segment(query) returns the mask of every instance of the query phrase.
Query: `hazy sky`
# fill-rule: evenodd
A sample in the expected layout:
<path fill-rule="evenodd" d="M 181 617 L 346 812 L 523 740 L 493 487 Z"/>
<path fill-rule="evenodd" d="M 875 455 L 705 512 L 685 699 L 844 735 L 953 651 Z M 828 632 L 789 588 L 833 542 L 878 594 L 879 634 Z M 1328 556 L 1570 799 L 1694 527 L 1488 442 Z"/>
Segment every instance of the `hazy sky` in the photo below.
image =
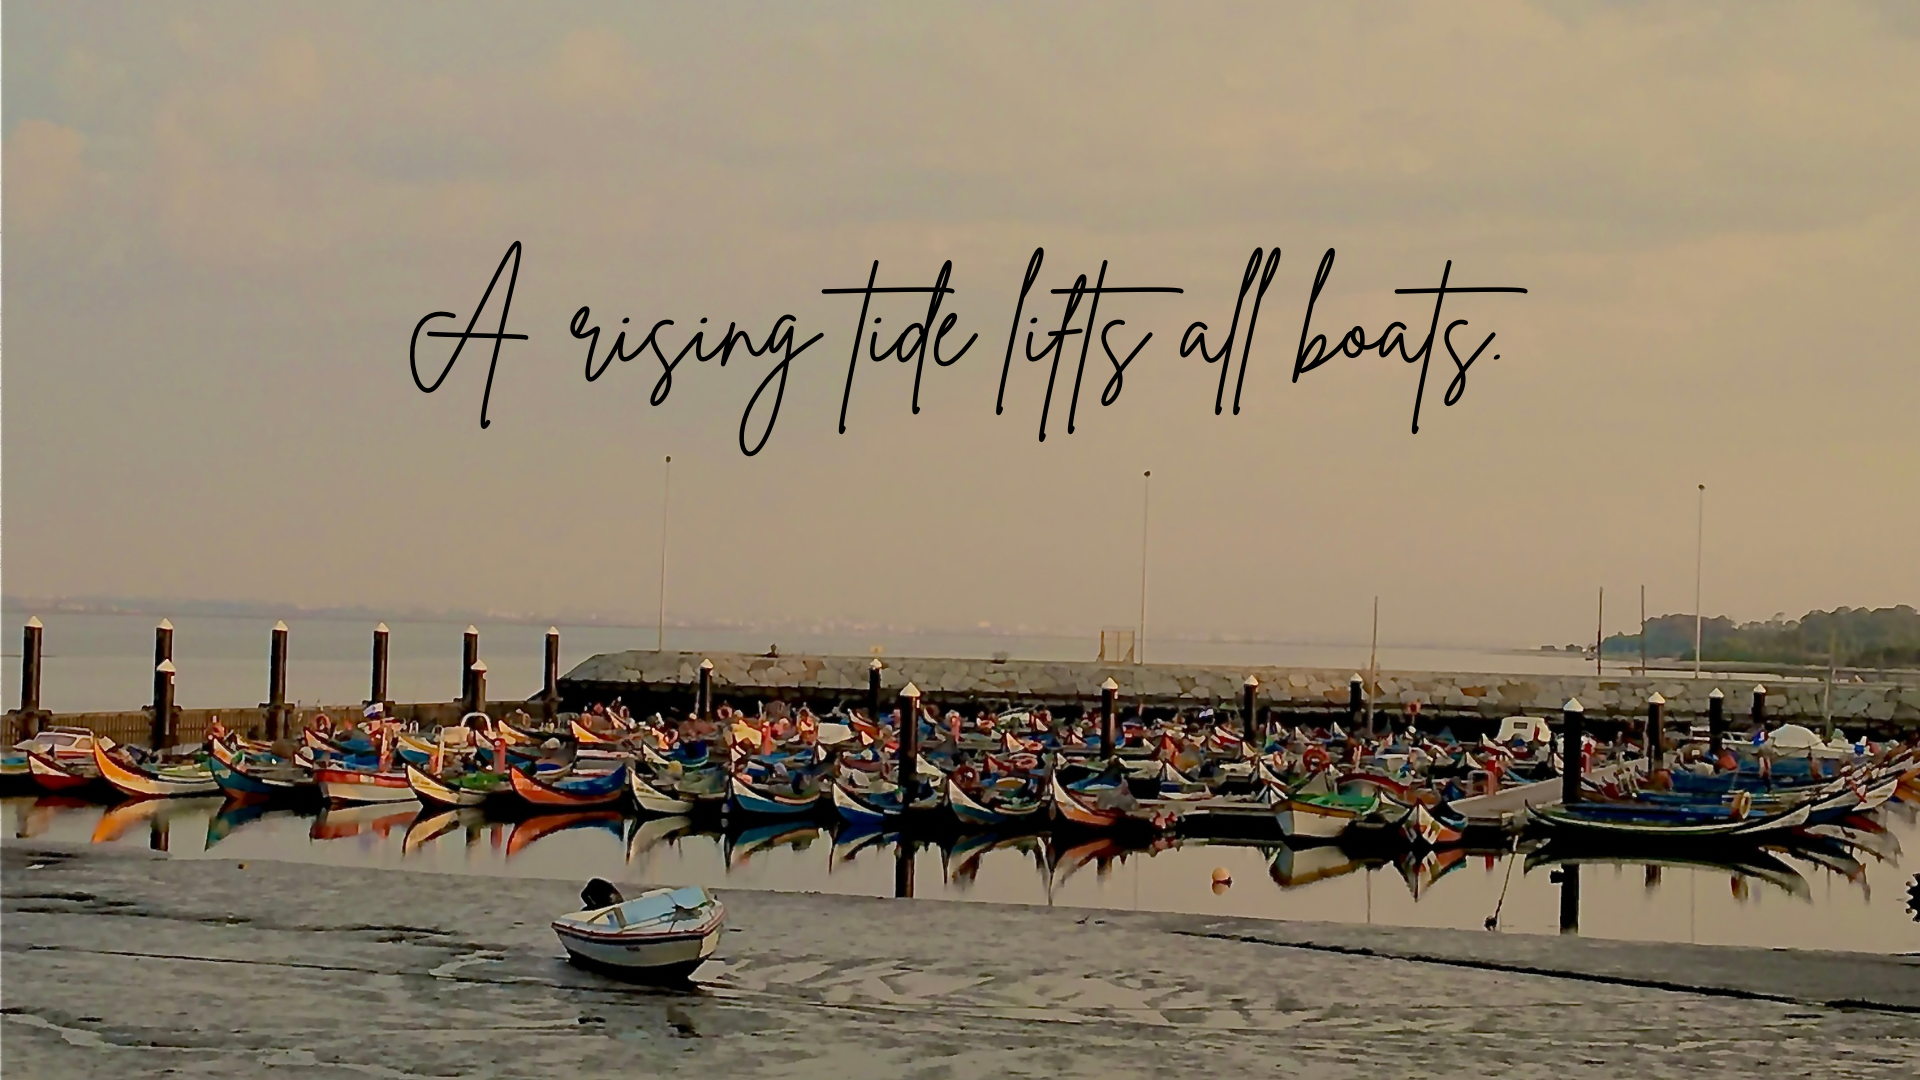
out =
<path fill-rule="evenodd" d="M 655 607 L 663 455 L 674 455 L 670 609 L 677 617 L 838 617 L 945 626 L 1130 624 L 1138 617 L 1142 470 L 1152 469 L 1150 632 L 1218 630 L 1363 640 L 1374 593 L 1390 640 L 1521 644 L 1591 638 L 1595 588 L 1608 588 L 1610 631 L 1631 624 L 1643 582 L 1654 613 L 1692 610 L 1696 483 L 1707 484 L 1705 608 L 1739 618 L 1920 600 L 1920 379 L 1912 315 L 1920 281 L 1920 9 L 1910 3 L 1149 5 L 396 5 L 7 4 L 4 29 L 4 584 L 6 591 L 594 611 L 649 621 Z M 1109 408 L 1096 344 L 1074 435 L 1065 433 L 1065 364 L 1045 443 L 1036 440 L 1047 366 L 1016 358 L 1003 416 L 993 409 L 1022 271 L 1036 245 L 1048 251 L 1030 314 L 1058 320 L 1057 288 L 1109 261 L 1109 284 L 1180 286 L 1182 296 L 1106 299 L 1116 345 L 1153 333 Z M 584 303 L 605 334 L 671 317 L 670 349 L 707 317 L 764 334 L 782 313 L 825 338 L 794 360 L 777 427 L 757 457 L 739 451 L 741 413 L 772 362 L 684 363 L 663 406 L 648 405 L 659 366 L 639 358 L 589 384 L 567 320 Z M 1438 284 L 1524 286 L 1530 294 L 1449 299 L 1463 349 L 1496 332 L 1451 408 L 1444 351 L 1429 378 L 1419 435 L 1408 432 L 1418 372 L 1398 360 L 1341 358 L 1290 381 L 1314 267 L 1329 245 L 1340 255 L 1313 319 L 1316 333 L 1429 321 L 1431 299 L 1392 291 Z M 844 436 L 835 431 L 859 302 L 819 291 L 863 284 L 875 258 L 883 285 L 927 285 L 950 258 L 961 362 L 927 370 L 911 416 L 912 368 L 862 361 Z M 525 251 L 492 397 L 490 430 L 477 426 L 487 352 L 472 346 L 437 394 L 419 393 L 408 370 L 409 334 L 434 309 L 467 315 L 511 242 Z M 1177 349 L 1189 321 L 1224 331 L 1251 250 L 1282 248 L 1236 415 L 1213 415 L 1219 367 Z M 890 338 L 925 302 L 876 300 Z"/>

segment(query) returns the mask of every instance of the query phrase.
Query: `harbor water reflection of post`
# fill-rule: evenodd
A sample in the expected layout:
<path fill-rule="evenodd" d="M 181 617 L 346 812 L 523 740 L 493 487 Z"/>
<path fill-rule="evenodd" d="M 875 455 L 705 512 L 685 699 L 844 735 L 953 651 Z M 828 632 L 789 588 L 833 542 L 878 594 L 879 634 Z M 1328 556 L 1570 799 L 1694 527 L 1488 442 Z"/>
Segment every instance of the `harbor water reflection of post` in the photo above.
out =
<path fill-rule="evenodd" d="M 911 899 L 914 895 L 914 844 L 903 838 L 895 844 L 896 853 L 894 895 L 895 899 Z"/>
<path fill-rule="evenodd" d="M 1560 888 L 1560 902 L 1559 929 L 1562 934 L 1577 934 L 1579 926 L 1580 884 L 1580 866 L 1576 864 L 1563 864 L 1559 870 L 1557 878 Z"/>

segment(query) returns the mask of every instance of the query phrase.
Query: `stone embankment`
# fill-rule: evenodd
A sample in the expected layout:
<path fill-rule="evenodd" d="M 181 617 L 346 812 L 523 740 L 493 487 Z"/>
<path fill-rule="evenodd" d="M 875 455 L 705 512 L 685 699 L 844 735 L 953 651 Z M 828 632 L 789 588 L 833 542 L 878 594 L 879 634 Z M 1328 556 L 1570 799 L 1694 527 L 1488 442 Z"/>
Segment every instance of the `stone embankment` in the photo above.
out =
<path fill-rule="evenodd" d="M 1099 701 L 1104 680 L 1114 679 L 1122 705 L 1161 708 L 1239 705 L 1248 675 L 1258 680 L 1257 706 L 1283 714 L 1344 712 L 1354 671 L 1263 666 L 1235 667 L 1193 665 L 891 657 L 882 659 L 881 683 L 884 700 L 891 702 L 909 681 L 938 704 L 1021 702 L 1071 706 Z M 1517 714 L 1556 715 L 1569 698 L 1578 698 L 1590 717 L 1643 717 L 1651 693 L 1663 695 L 1669 718 L 1706 716 L 1712 690 L 1722 690 L 1728 722 L 1736 728 L 1748 724 L 1755 685 L 1751 676 L 1722 680 L 1657 674 L 1650 677 L 1547 676 L 1486 673 L 1381 672 L 1372 683 L 1375 710 L 1399 714 L 1418 701 L 1422 717 L 1497 718 Z M 864 702 L 872 657 L 798 655 L 772 657 L 733 653 L 633 651 L 594 655 L 560 679 L 561 694 L 571 703 L 622 697 L 628 702 L 691 702 L 702 660 L 712 660 L 715 700 L 750 701 L 774 698 Z M 1879 730 L 1920 728 L 1920 687 L 1846 682 L 1832 687 L 1831 714 L 1843 727 Z M 1799 681 L 1767 684 L 1765 713 L 1769 721 L 1821 722 L 1825 715 L 1825 684 Z"/>

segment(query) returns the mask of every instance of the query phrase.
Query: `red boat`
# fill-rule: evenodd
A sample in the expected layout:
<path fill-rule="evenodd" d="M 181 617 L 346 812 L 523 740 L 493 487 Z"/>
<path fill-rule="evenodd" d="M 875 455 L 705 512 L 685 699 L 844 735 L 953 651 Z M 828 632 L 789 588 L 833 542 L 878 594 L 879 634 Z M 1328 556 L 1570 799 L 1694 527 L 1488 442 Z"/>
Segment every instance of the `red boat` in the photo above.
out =
<path fill-rule="evenodd" d="M 51 793 L 70 793 L 97 783 L 102 776 L 90 757 L 59 760 L 40 751 L 28 751 L 29 772 L 40 788 Z"/>

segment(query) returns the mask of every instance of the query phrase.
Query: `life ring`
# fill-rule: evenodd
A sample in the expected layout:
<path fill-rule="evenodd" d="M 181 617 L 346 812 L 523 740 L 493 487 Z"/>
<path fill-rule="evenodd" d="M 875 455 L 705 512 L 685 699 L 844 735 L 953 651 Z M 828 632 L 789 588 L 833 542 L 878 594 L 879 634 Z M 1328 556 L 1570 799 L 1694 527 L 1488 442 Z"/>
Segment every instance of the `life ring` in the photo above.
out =
<path fill-rule="evenodd" d="M 969 790 L 977 786 L 979 777 L 977 771 L 969 764 L 962 763 L 951 772 L 951 777 L 957 786 L 964 790 Z"/>
<path fill-rule="evenodd" d="M 1039 767 L 1040 763 L 1038 755 L 1028 752 L 1023 752 L 1014 755 L 1007 759 L 1008 764 L 1019 771 L 1030 772 Z"/>
<path fill-rule="evenodd" d="M 1731 802 L 1731 816 L 1736 820 L 1744 820 L 1751 811 L 1753 800 L 1751 792 L 1744 790 L 1734 792 Z"/>
<path fill-rule="evenodd" d="M 1323 747 L 1313 746 L 1304 751 L 1302 758 L 1302 764 L 1305 771 L 1312 773 L 1324 771 L 1330 767 L 1331 761 L 1329 754 Z"/>

